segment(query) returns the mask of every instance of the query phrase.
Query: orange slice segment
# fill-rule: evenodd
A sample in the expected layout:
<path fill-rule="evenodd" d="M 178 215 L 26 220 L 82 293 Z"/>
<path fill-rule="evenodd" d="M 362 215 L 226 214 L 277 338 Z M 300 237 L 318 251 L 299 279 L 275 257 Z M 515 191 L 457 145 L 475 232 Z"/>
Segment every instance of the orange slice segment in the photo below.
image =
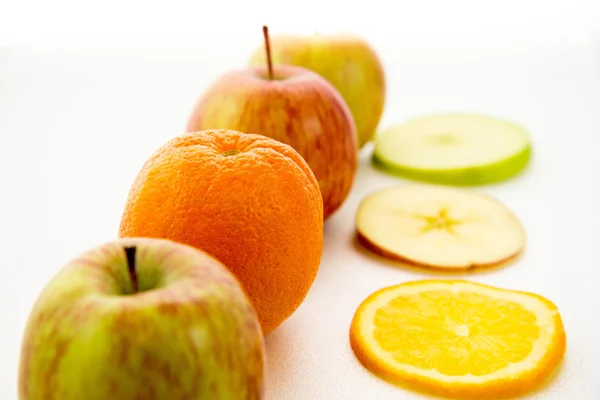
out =
<path fill-rule="evenodd" d="M 498 399 L 526 393 L 545 381 L 562 359 L 566 350 L 566 337 L 561 317 L 557 308 L 551 301 L 535 294 L 504 289 L 460 280 L 421 280 L 384 288 L 370 295 L 358 308 L 351 324 L 350 335 L 351 346 L 357 358 L 368 370 L 385 380 L 434 394 L 459 399 Z"/>

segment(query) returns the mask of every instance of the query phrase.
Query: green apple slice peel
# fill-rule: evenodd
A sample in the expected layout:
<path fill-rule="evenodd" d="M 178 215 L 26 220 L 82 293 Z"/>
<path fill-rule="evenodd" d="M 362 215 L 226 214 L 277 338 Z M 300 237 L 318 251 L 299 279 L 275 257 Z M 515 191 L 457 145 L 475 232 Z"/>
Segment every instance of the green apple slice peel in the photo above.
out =
<path fill-rule="evenodd" d="M 513 122 L 491 116 L 465 113 L 430 115 L 413 119 L 401 125 L 390 127 L 382 132 L 375 138 L 373 158 L 374 165 L 385 171 L 398 176 L 421 181 L 440 184 L 470 186 L 499 182 L 514 177 L 524 170 L 531 158 L 532 148 L 529 132 L 523 127 Z"/>

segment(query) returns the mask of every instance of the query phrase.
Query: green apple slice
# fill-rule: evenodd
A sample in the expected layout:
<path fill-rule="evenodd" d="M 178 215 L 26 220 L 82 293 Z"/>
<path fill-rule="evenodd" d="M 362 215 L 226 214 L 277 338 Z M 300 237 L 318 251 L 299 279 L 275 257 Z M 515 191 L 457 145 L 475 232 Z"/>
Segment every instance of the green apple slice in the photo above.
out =
<path fill-rule="evenodd" d="M 478 185 L 502 181 L 517 175 L 526 167 L 530 160 L 532 149 L 529 133 L 525 128 L 511 121 L 484 115 L 454 113 L 456 114 L 438 114 L 417 118 L 398 126 L 393 126 L 380 133 L 375 139 L 375 147 L 373 155 L 374 164 L 384 170 L 401 177 L 427 182 L 454 185 Z"/>
<path fill-rule="evenodd" d="M 356 229 L 359 242 L 371 251 L 389 259 L 401 261 L 412 265 L 447 270 L 462 270 L 480 267 L 496 266 L 514 258 L 522 252 L 526 241 L 526 235 L 520 220 L 502 203 L 486 195 L 475 193 L 469 190 L 443 186 L 419 184 L 388 188 L 374 192 L 363 199 L 359 206 L 356 216 Z"/>

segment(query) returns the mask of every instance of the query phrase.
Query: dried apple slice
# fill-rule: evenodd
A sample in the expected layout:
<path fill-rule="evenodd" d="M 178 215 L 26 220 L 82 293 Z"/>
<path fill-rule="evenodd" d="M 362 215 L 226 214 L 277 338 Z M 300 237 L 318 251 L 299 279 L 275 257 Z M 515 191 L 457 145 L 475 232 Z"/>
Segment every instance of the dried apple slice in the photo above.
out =
<path fill-rule="evenodd" d="M 376 137 L 373 158 L 374 164 L 395 175 L 425 182 L 458 185 L 479 185 L 506 180 L 520 173 L 529 164 L 532 148 L 529 133 L 524 127 L 510 121 L 485 115 L 455 113 L 457 114 L 437 114 L 413 119 L 401 125 L 388 128 Z"/>
<path fill-rule="evenodd" d="M 442 269 L 465 269 L 497 265 L 516 257 L 524 248 L 526 241 L 526 234 L 520 221 L 508 208 L 498 201 L 486 195 L 473 192 L 469 190 L 432 185 L 417 184 L 383 189 L 368 195 L 359 205 L 356 216 L 356 228 L 359 241 L 372 251 L 388 258 L 419 266 Z"/>

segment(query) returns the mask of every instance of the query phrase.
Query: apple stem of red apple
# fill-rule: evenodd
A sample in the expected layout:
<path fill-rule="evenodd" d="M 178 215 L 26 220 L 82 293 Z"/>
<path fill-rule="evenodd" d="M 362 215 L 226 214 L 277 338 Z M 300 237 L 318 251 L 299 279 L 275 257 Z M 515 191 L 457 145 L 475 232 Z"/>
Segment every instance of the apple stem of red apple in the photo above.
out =
<path fill-rule="evenodd" d="M 272 80 L 274 79 L 273 74 L 272 62 L 271 58 L 270 43 L 269 37 L 268 28 L 267 26 L 263 26 L 263 32 L 265 43 L 266 53 L 267 63 L 268 67 L 269 79 Z"/>
<path fill-rule="evenodd" d="M 136 270 L 136 264 L 135 260 L 136 252 L 136 246 L 126 246 L 124 249 L 126 254 L 129 276 L 130 274 L 131 284 L 133 289 L 133 293 L 138 293 L 138 286 Z"/>

